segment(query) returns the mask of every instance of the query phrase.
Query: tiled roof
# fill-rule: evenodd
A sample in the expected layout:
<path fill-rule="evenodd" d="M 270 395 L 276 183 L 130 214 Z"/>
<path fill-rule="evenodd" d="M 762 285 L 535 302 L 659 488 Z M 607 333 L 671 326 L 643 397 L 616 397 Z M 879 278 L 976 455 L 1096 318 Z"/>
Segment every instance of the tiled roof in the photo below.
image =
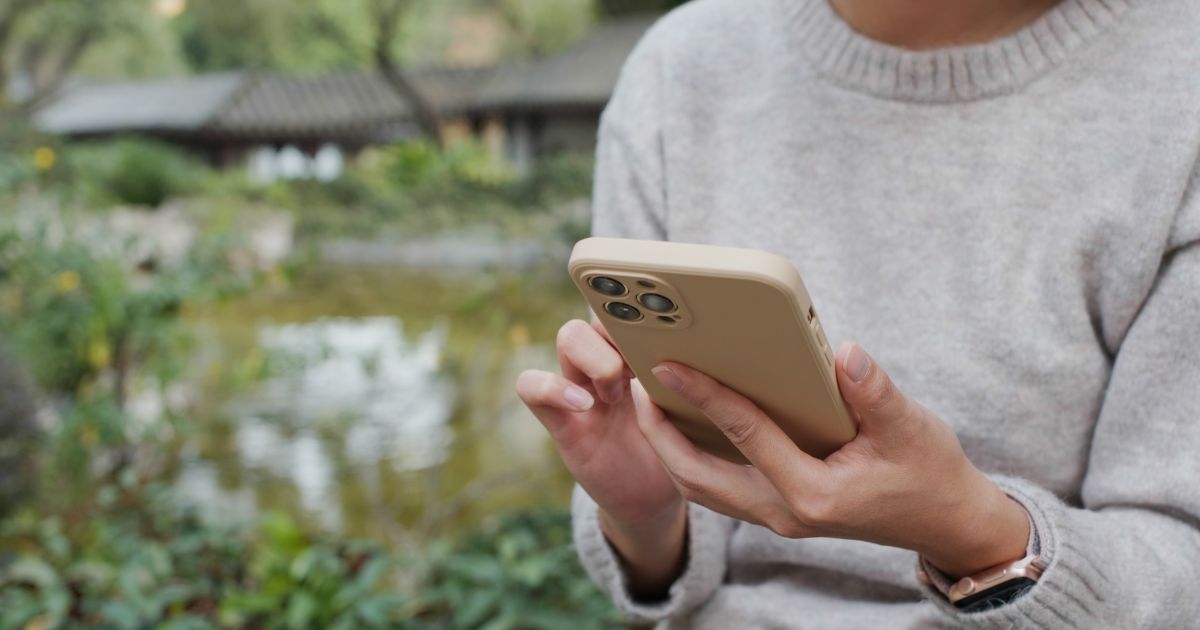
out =
<path fill-rule="evenodd" d="M 82 135 L 125 132 L 146 132 L 264 139 L 357 138 L 365 141 L 394 139 L 414 130 L 409 106 L 376 71 L 352 71 L 305 77 L 249 72 L 237 72 L 149 81 L 78 85 L 68 89 L 37 112 L 35 120 L 45 131 L 70 135 Z M 410 71 L 413 84 L 444 114 L 568 107 L 602 108 L 609 98 L 623 62 L 654 18 L 638 17 L 602 24 L 567 50 L 546 58 L 488 68 L 421 68 Z"/>
<path fill-rule="evenodd" d="M 500 66 L 480 92 L 475 105 L 481 109 L 532 109 L 546 107 L 602 107 L 610 97 L 625 59 L 658 16 L 634 16 L 602 24 L 562 52 L 545 58 Z"/>
<path fill-rule="evenodd" d="M 403 135 L 402 130 L 408 128 L 412 119 L 409 106 L 378 73 L 361 71 L 308 77 L 289 77 L 277 75 L 253 76 L 208 122 L 203 130 L 213 135 L 294 138 L 361 137 L 365 140 L 386 140 L 388 136 Z M 480 76 L 488 71 L 476 69 L 426 69 L 413 72 L 410 80 L 443 113 L 460 113 L 470 101 Z"/>
<path fill-rule="evenodd" d="M 190 130 L 202 127 L 242 84 L 243 73 L 223 73 L 196 77 L 188 77 L 159 80 L 105 84 L 80 84 L 67 89 L 52 102 L 38 111 L 34 119 L 40 128 L 53 133 L 103 133 L 136 129 L 168 132 Z"/>

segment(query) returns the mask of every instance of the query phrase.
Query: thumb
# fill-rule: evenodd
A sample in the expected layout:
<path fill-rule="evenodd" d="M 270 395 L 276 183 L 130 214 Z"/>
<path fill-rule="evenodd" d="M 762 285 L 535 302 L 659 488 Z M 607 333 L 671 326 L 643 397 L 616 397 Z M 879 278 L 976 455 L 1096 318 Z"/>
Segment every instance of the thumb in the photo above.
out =
<path fill-rule="evenodd" d="M 857 343 L 847 342 L 839 348 L 836 362 L 838 384 L 843 397 L 859 418 L 862 428 L 869 430 L 895 426 L 916 416 L 921 408 L 905 394 L 897 388 L 884 370 Z"/>

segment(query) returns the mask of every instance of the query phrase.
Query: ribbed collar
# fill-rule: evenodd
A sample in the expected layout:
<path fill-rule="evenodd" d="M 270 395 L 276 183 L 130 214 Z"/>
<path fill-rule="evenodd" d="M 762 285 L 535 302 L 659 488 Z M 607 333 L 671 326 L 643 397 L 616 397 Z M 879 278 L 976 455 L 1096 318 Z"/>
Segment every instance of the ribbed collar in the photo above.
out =
<path fill-rule="evenodd" d="M 1061 63 L 1082 45 L 1106 31 L 1137 0 L 1064 0 L 1028 26 L 1006 37 L 982 44 L 920 51 L 909 51 L 875 41 L 855 31 L 832 9 L 827 0 L 781 0 L 787 8 L 796 30 L 795 39 L 806 57 L 820 74 L 846 87 L 889 99 L 926 102 L 949 102 L 979 99 L 1009 93 Z"/>

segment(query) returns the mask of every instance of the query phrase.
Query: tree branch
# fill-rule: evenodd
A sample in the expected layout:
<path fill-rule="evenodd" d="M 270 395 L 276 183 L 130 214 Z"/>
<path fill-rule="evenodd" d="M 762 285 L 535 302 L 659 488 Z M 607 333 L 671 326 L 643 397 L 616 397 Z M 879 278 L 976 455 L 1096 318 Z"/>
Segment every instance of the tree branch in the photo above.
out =
<path fill-rule="evenodd" d="M 58 58 L 52 69 L 35 88 L 34 94 L 22 104 L 22 109 L 29 111 L 35 109 L 58 90 L 70 72 L 77 64 L 84 53 L 99 33 L 100 29 L 95 22 L 90 22 L 78 31 Z"/>
<path fill-rule="evenodd" d="M 376 24 L 376 34 L 373 49 L 373 54 L 378 71 L 396 94 L 408 104 L 423 134 L 439 146 L 443 146 L 444 142 L 441 129 L 441 118 L 436 108 L 417 88 L 396 61 L 392 52 L 396 38 L 400 21 L 410 4 L 407 0 L 372 0 L 372 6 Z"/>

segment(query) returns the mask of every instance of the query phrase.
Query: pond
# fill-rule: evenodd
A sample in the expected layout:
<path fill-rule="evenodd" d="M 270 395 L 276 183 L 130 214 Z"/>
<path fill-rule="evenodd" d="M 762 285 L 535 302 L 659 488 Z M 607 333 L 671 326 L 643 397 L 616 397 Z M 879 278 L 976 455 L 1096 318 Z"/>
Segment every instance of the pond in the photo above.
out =
<path fill-rule="evenodd" d="M 460 272 L 324 265 L 245 297 L 187 315 L 195 337 L 193 372 L 199 413 L 177 469 L 175 484 L 184 500 L 221 520 L 249 519 L 268 510 L 285 510 L 324 531 L 396 545 L 409 544 L 471 524 L 504 509 L 567 501 L 571 484 L 545 432 L 512 393 L 516 374 L 528 367 L 557 368 L 552 339 L 563 320 L 586 316 L 586 308 L 559 265 L 539 270 Z"/>

